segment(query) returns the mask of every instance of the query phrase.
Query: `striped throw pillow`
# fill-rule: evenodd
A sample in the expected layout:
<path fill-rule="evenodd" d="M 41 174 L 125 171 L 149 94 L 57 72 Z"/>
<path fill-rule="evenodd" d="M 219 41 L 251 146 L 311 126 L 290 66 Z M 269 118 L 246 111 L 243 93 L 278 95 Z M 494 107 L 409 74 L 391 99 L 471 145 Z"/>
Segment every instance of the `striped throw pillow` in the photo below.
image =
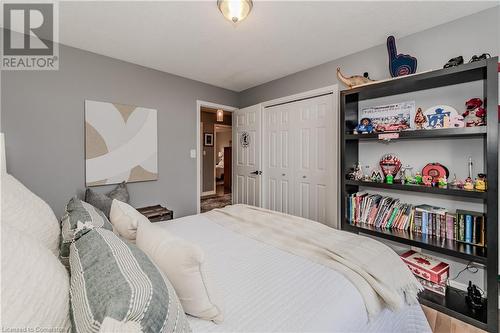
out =
<path fill-rule="evenodd" d="M 61 221 L 60 260 L 66 266 L 68 266 L 69 254 L 69 248 L 71 243 L 93 228 L 97 227 L 106 229 L 113 230 L 112 224 L 111 224 L 102 211 L 87 203 L 74 197 L 67 203 L 65 213 Z"/>
<path fill-rule="evenodd" d="M 190 328 L 185 314 L 172 286 L 168 280 L 148 258 L 145 254 L 134 245 L 121 239 L 112 232 L 102 228 L 92 228 L 70 245 L 70 264 L 71 272 L 70 291 L 72 324 L 75 332 L 98 332 L 106 317 L 111 318 L 119 322 L 139 325 L 143 333 L 174 332 L 189 332 Z"/>

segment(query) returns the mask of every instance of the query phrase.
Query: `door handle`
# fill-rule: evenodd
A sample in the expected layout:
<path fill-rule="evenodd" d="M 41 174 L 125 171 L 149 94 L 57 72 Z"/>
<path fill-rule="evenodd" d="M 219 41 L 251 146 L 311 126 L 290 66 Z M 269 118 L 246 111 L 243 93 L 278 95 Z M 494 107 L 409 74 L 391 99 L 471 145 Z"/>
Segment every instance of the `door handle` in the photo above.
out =
<path fill-rule="evenodd" d="M 250 174 L 257 175 L 262 175 L 262 171 L 257 170 L 255 171 L 250 173 Z"/>

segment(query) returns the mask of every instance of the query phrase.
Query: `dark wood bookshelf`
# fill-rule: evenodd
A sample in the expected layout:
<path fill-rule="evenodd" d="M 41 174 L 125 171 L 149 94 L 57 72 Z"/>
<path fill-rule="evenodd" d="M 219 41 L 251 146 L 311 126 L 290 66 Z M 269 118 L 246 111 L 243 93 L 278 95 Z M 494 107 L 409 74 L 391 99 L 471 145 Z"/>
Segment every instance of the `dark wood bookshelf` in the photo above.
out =
<path fill-rule="evenodd" d="M 380 228 L 365 224 L 359 224 L 353 225 L 345 223 L 344 230 L 358 232 L 386 239 L 404 244 L 459 258 L 469 261 L 485 264 L 487 263 L 487 249 L 483 247 L 456 241 L 451 239 L 441 238 L 430 235 L 400 230 Z"/>
<path fill-rule="evenodd" d="M 401 191 L 405 191 L 418 192 L 432 194 L 451 196 L 482 199 L 487 199 L 488 191 L 466 190 L 455 188 L 446 188 L 432 187 L 421 185 L 388 184 L 384 183 L 371 182 L 348 180 L 346 180 L 345 183 L 347 185 L 363 187 L 384 189 Z"/>
<path fill-rule="evenodd" d="M 342 91 L 340 95 L 341 179 L 341 228 L 347 231 L 376 237 L 442 254 L 459 259 L 478 263 L 484 266 L 486 291 L 484 312 L 472 312 L 465 302 L 465 292 L 448 286 L 446 297 L 427 291 L 420 293 L 420 302 L 439 311 L 489 332 L 499 333 L 498 320 L 498 152 L 499 141 L 498 96 L 498 57 L 489 59 L 445 69 L 440 69 L 374 83 Z M 440 188 L 415 185 L 391 184 L 347 180 L 345 176 L 351 167 L 359 161 L 359 146 L 361 142 L 381 140 L 378 133 L 366 134 L 352 134 L 358 122 L 359 101 L 404 94 L 482 80 L 484 106 L 487 111 L 487 125 L 479 127 L 426 130 L 411 130 L 399 132 L 399 137 L 390 140 L 395 144 L 400 140 L 420 141 L 430 139 L 445 140 L 461 139 L 459 140 L 480 139 L 484 142 L 484 165 L 488 180 L 488 190 L 484 192 L 478 191 L 470 191 L 454 188 Z M 406 231 L 377 228 L 367 225 L 350 225 L 347 214 L 347 199 L 350 195 L 359 191 L 360 187 L 365 191 L 372 193 L 382 190 L 395 190 L 393 197 L 397 197 L 398 192 L 419 193 L 419 201 L 424 202 L 422 196 L 429 196 L 427 203 L 432 204 L 435 195 L 443 196 L 448 200 L 462 200 L 468 198 L 482 203 L 487 217 L 486 248 L 479 246 Z"/>

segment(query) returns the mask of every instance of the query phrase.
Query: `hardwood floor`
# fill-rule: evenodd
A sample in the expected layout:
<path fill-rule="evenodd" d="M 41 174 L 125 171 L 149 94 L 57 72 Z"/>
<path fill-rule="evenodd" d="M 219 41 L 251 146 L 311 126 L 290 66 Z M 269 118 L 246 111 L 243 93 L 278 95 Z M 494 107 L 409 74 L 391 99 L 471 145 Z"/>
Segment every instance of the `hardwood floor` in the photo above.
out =
<path fill-rule="evenodd" d="M 231 204 L 232 199 L 230 191 L 224 190 L 224 185 L 217 185 L 216 195 L 209 196 L 201 198 L 201 213 L 209 211 L 216 208 L 221 208 Z"/>
<path fill-rule="evenodd" d="M 487 332 L 442 313 L 428 307 L 422 305 L 422 308 L 431 327 L 433 333 L 485 333 Z"/>

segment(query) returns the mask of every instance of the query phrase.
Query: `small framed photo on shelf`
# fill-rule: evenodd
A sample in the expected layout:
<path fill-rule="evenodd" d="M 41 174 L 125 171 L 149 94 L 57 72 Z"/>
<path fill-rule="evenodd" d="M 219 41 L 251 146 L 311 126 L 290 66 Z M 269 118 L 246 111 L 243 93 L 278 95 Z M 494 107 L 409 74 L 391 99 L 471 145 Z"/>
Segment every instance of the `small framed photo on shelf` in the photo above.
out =
<path fill-rule="evenodd" d="M 204 133 L 204 146 L 212 146 L 214 145 L 213 134 L 211 133 Z"/>

